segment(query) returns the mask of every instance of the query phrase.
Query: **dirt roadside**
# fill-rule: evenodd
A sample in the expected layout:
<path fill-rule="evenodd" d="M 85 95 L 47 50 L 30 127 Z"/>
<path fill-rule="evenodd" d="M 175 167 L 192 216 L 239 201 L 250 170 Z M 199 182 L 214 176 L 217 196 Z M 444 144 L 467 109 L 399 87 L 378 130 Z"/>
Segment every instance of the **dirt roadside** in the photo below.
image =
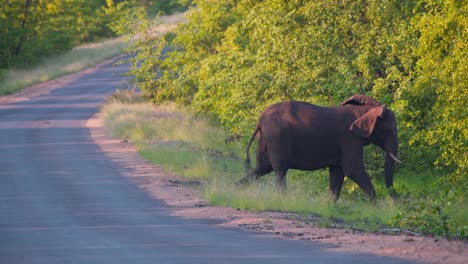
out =
<path fill-rule="evenodd" d="M 131 143 L 109 138 L 105 134 L 102 120 L 97 115 L 87 121 L 87 126 L 94 141 L 107 156 L 124 168 L 124 174 L 131 178 L 137 185 L 153 197 L 165 201 L 173 210 L 175 216 L 205 219 L 211 220 L 213 224 L 220 226 L 241 228 L 257 232 L 261 235 L 288 239 L 312 241 L 323 244 L 329 251 L 335 251 L 376 254 L 395 257 L 427 263 L 468 263 L 468 244 L 463 241 L 451 240 L 410 235 L 387 235 L 368 233 L 358 231 L 333 228 L 319 228 L 317 219 L 296 214 L 281 212 L 252 212 L 220 207 L 210 206 L 201 198 L 201 192 L 195 188 L 191 188 L 192 183 L 182 177 L 165 172 L 162 167 L 149 163 L 140 156 Z"/>
<path fill-rule="evenodd" d="M 227 208 L 209 206 L 201 197 L 201 193 L 194 188 L 190 188 L 191 183 L 181 177 L 165 172 L 162 167 L 151 164 L 143 159 L 137 152 L 131 143 L 109 138 L 105 135 L 102 121 L 97 114 L 87 122 L 91 137 L 107 156 L 123 168 L 123 173 L 130 178 L 141 188 L 153 197 L 163 200 L 174 209 L 172 214 L 182 217 L 209 219 L 214 225 L 241 228 L 257 232 L 263 236 L 279 237 L 285 239 L 303 240 L 321 244 L 331 251 L 335 251 L 376 254 L 395 257 L 428 263 L 468 263 L 468 242 L 407 235 L 386 235 L 367 233 L 357 231 L 332 228 L 320 228 L 316 219 L 295 214 L 280 212 L 251 212 Z M 113 60 L 109 60 L 83 72 L 68 75 L 49 82 L 32 86 L 12 95 L 0 97 L 0 103 L 11 103 L 25 100 L 41 94 L 45 94 L 66 84 L 85 74 L 92 72 L 101 65 L 108 63 Z"/>

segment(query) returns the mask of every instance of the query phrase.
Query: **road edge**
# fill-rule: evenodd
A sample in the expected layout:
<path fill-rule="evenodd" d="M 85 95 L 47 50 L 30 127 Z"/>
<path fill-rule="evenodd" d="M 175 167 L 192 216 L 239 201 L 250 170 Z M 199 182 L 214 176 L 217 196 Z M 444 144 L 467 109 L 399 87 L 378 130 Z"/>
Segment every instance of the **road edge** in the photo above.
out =
<path fill-rule="evenodd" d="M 349 230 L 319 227 L 317 220 L 313 217 L 283 212 L 256 212 L 239 210 L 208 205 L 202 198 L 201 190 L 189 186 L 193 184 L 188 180 L 165 171 L 163 167 L 148 162 L 141 156 L 131 142 L 111 138 L 106 135 L 103 121 L 98 113 L 97 113 L 85 123 L 90 132 L 90 137 L 103 153 L 122 168 L 122 173 L 149 195 L 166 203 L 172 210 L 172 215 L 180 217 L 202 219 L 206 220 L 216 226 L 234 228 L 257 232 L 258 235 L 285 239 L 302 240 L 319 245 L 331 251 L 372 254 L 427 263 L 465 263 L 468 258 L 467 243 L 462 241 L 408 235 L 387 235 L 368 233 L 353 230 Z"/>
<path fill-rule="evenodd" d="M 31 98 L 50 93 L 55 90 L 65 86 L 75 81 L 79 78 L 97 71 L 97 70 L 110 64 L 113 64 L 122 59 L 126 56 L 126 54 L 122 54 L 106 60 L 105 60 L 94 65 L 84 70 L 60 76 L 49 81 L 37 83 L 30 86 L 25 87 L 12 94 L 4 95 L 0 95 L 0 103 L 12 103 L 26 101 L 31 99 Z"/>

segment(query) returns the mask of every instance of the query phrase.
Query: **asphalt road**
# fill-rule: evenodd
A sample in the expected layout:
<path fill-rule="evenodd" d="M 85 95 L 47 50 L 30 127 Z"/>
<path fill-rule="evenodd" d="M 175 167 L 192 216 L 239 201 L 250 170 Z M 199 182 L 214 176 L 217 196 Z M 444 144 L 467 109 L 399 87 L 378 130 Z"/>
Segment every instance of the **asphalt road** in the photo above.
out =
<path fill-rule="evenodd" d="M 121 173 L 121 168 L 108 159 L 92 141 L 85 123 L 96 112 L 104 97 L 122 84 L 121 74 L 129 68 L 125 65 L 115 66 L 107 64 L 92 73 L 82 76 L 73 82 L 48 94 L 37 96 L 28 101 L 0 105 L 0 264 L 35 263 L 59 264 L 82 263 L 153 263 L 270 263 L 407 263 L 401 260 L 368 255 L 361 255 L 331 252 L 320 246 L 310 243 L 267 238 L 246 231 L 216 227 L 207 222 L 169 216 L 170 209 L 162 202 L 150 197 Z"/>

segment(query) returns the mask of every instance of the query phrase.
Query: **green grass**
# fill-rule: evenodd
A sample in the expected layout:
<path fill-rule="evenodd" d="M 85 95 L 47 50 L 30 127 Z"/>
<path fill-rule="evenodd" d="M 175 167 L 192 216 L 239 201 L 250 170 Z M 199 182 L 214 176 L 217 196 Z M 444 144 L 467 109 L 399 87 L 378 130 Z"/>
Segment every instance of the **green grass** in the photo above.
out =
<path fill-rule="evenodd" d="M 301 177 L 294 177 L 295 171 L 290 171 L 288 177 L 288 188 L 286 192 L 279 191 L 275 185 L 274 175 L 269 175 L 265 176 L 258 181 L 242 188 L 233 185 L 231 181 L 221 178 L 213 179 L 205 188 L 205 197 L 210 204 L 250 210 L 275 210 L 292 212 L 309 215 L 309 214 L 318 215 L 325 222 L 332 222 L 336 225 L 341 226 L 351 226 L 367 230 L 376 230 L 386 225 L 388 221 L 396 212 L 397 208 L 391 199 L 386 197 L 381 197 L 375 205 L 370 205 L 368 199 L 350 199 L 349 194 L 345 194 L 343 198 L 337 203 L 333 202 L 328 192 L 327 183 L 328 177 L 324 176 L 322 172 L 313 172 Z M 355 183 L 346 183 L 350 185 Z"/>
<path fill-rule="evenodd" d="M 4 75 L 0 81 L 0 95 L 10 94 L 30 85 L 51 80 L 60 76 L 75 72 L 77 72 L 95 65 L 98 63 L 116 56 L 122 53 L 127 46 L 126 40 L 120 38 L 115 39 L 110 39 L 102 42 L 83 45 L 77 47 L 63 54 L 42 59 L 38 64 L 28 68 L 13 68 L 8 70 Z"/>
<path fill-rule="evenodd" d="M 239 144 L 232 144 L 228 146 L 223 141 L 228 135 L 220 129 L 209 125 L 208 121 L 199 118 L 178 107 L 174 104 L 169 104 L 156 107 L 152 104 L 143 102 L 137 103 L 129 103 L 127 99 L 121 99 L 126 96 L 117 95 L 109 98 L 103 108 L 105 126 L 108 134 L 115 137 L 133 141 L 144 157 L 149 160 L 159 164 L 163 164 L 166 168 L 178 174 L 191 178 L 207 179 L 214 173 L 218 175 L 232 175 L 243 170 L 243 161 L 238 158 L 242 148 Z M 120 90 L 120 94 L 125 93 Z"/>
<path fill-rule="evenodd" d="M 368 162 L 370 175 L 378 175 L 373 180 L 378 197 L 375 204 L 371 204 L 360 188 L 346 177 L 340 200 L 334 204 L 328 193 L 328 170 L 322 170 L 307 172 L 291 170 L 288 174 L 288 189 L 284 194 L 276 188 L 273 174 L 264 176 L 258 181 L 244 187 L 238 187 L 233 183 L 247 173 L 244 166 L 245 146 L 244 142 L 224 143 L 229 134 L 217 127 L 206 119 L 191 113 L 188 109 L 172 104 L 156 106 L 146 102 L 133 91 L 122 90 L 109 98 L 102 108 L 106 129 L 111 136 L 133 141 L 140 152 L 147 160 L 162 165 L 167 170 L 192 180 L 197 180 L 203 182 L 203 196 L 210 204 L 250 210 L 278 210 L 318 216 L 321 226 L 349 226 L 371 231 L 386 227 L 408 228 L 419 232 L 459 237 L 465 237 L 467 233 L 468 218 L 464 194 L 452 194 L 453 198 L 443 200 L 435 182 L 441 177 L 440 172 L 421 171 L 417 172 L 397 168 L 395 179 L 395 187 L 400 195 L 400 200 L 395 202 L 387 195 L 381 168 L 384 162 Z"/>
<path fill-rule="evenodd" d="M 175 173 L 191 179 L 210 180 L 215 174 L 219 177 L 226 178 L 234 175 L 234 172 L 239 172 L 243 170 L 242 163 L 235 159 L 210 154 L 210 153 L 194 149 L 194 148 L 189 145 L 179 142 L 161 142 L 159 143 L 149 145 L 137 144 L 143 157 L 157 164 L 162 164 L 167 169 Z"/>
<path fill-rule="evenodd" d="M 252 210 L 277 210 L 320 215 L 325 222 L 338 219 L 356 227 L 374 230 L 383 226 L 397 209 L 387 197 L 379 200 L 376 206 L 370 206 L 368 201 L 354 183 L 346 181 L 342 200 L 338 203 L 332 202 L 327 190 L 328 182 L 327 171 L 306 172 L 291 171 L 288 176 L 288 191 L 284 193 L 279 192 L 274 183 L 274 175 L 267 175 L 257 182 L 242 188 L 235 186 L 234 182 L 244 176 L 246 172 L 244 165 L 245 148 L 242 142 L 224 143 L 229 134 L 214 126 L 207 120 L 190 113 L 187 109 L 171 104 L 156 106 L 138 99 L 130 100 L 132 92 L 119 91 L 116 95 L 110 97 L 102 108 L 106 128 L 109 135 L 133 141 L 140 152 L 147 160 L 163 166 L 169 171 L 188 178 L 200 180 L 204 183 L 204 197 L 210 204 Z"/>

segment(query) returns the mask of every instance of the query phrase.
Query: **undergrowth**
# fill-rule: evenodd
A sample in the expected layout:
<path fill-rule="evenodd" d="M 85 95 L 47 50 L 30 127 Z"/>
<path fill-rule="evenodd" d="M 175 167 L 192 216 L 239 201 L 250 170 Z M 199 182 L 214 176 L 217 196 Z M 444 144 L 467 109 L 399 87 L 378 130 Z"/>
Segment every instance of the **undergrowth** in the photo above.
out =
<path fill-rule="evenodd" d="M 378 197 L 375 204 L 371 204 L 360 188 L 346 177 L 340 200 L 334 204 L 328 193 L 328 170 L 309 172 L 290 170 L 288 174 L 288 190 L 283 193 L 276 188 L 273 174 L 264 176 L 258 181 L 244 187 L 237 187 L 234 182 L 244 176 L 247 172 L 244 166 L 245 150 L 245 140 L 233 140 L 233 137 L 205 118 L 192 113 L 187 109 L 174 104 L 156 105 L 144 101 L 135 91 L 120 90 L 108 99 L 102 110 L 107 132 L 111 136 L 132 141 L 146 159 L 161 165 L 166 169 L 184 177 L 203 182 L 203 196 L 210 204 L 250 210 L 277 210 L 316 215 L 320 218 L 320 226 L 336 226 L 357 228 L 372 231 L 389 227 L 408 229 L 428 235 L 439 235 L 450 237 L 466 238 L 468 233 L 468 215 L 464 194 L 454 192 L 462 188 L 454 188 L 452 192 L 440 192 L 449 188 L 437 188 L 447 182 L 436 182 L 442 172 L 438 171 L 412 171 L 405 168 L 396 170 L 394 185 L 400 197 L 396 203 L 388 196 L 383 177 L 383 154 L 376 148 L 366 148 L 366 162 L 369 174 L 373 176 L 373 181 Z"/>

